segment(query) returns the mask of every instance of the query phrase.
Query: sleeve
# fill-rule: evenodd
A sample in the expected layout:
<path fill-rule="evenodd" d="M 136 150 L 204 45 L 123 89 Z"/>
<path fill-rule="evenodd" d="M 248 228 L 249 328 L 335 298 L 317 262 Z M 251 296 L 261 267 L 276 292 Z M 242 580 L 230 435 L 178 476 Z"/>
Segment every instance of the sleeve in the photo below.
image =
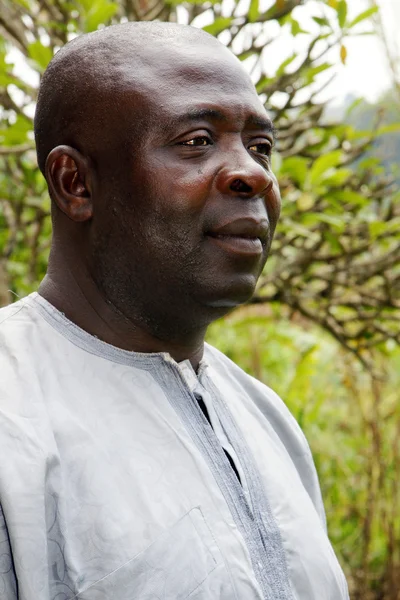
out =
<path fill-rule="evenodd" d="M 0 505 L 0 598 L 3 600 L 18 600 L 19 596 L 18 595 L 17 581 L 15 573 L 14 564 L 8 530 L 1 504 Z"/>

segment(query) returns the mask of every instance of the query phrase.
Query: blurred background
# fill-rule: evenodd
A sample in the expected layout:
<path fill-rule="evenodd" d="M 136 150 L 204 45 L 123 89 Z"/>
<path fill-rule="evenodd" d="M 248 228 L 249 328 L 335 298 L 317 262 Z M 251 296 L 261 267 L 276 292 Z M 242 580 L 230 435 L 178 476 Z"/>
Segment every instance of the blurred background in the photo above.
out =
<path fill-rule="evenodd" d="M 34 291 L 45 272 L 51 237 L 50 204 L 45 183 L 37 167 L 31 126 L 40 77 L 55 51 L 76 35 L 126 20 L 157 20 L 176 21 L 202 27 L 228 45 L 246 65 L 279 133 L 272 163 L 282 190 L 283 212 L 270 259 L 253 300 L 210 328 L 208 339 L 250 373 L 278 391 L 308 436 L 320 477 L 331 539 L 346 574 L 353 600 L 400 600 L 400 113 L 400 2 L 396 0 L 195 0 L 0 0 L 0 306 Z"/>

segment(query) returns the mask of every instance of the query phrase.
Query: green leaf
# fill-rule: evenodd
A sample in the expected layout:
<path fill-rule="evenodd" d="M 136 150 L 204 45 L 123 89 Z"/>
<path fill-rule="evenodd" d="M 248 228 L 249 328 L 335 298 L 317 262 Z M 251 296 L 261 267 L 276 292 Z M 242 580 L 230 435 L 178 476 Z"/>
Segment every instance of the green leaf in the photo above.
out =
<path fill-rule="evenodd" d="M 368 222 L 368 227 L 371 237 L 375 238 L 385 232 L 387 225 L 385 222 L 379 221 L 374 221 L 369 223 Z"/>
<path fill-rule="evenodd" d="M 15 123 L 8 127 L 0 130 L 0 143 L 5 146 L 12 146 L 21 144 L 25 143 L 28 139 L 28 134 L 32 129 L 32 123 L 25 117 L 21 115 L 18 115 Z"/>
<path fill-rule="evenodd" d="M 380 165 L 381 161 L 377 158 L 372 156 L 369 156 L 369 157 L 362 159 L 359 164 L 362 169 L 373 169 Z"/>
<path fill-rule="evenodd" d="M 283 75 L 287 66 L 290 65 L 297 56 L 294 52 L 292 55 L 283 61 L 279 67 L 276 72 L 276 76 L 279 77 Z"/>
<path fill-rule="evenodd" d="M 386 223 L 386 231 L 392 233 L 399 235 L 400 231 L 400 218 L 394 217 L 390 222 Z"/>
<path fill-rule="evenodd" d="M 338 4 L 337 12 L 338 16 L 338 20 L 340 28 L 343 29 L 346 23 L 347 13 L 347 4 L 346 0 L 340 0 Z"/>
<path fill-rule="evenodd" d="M 335 169 L 334 174 L 324 179 L 324 184 L 333 187 L 342 186 L 352 175 L 354 170 L 342 168 L 337 168 L 339 169 Z"/>
<path fill-rule="evenodd" d="M 381 127 L 376 131 L 376 135 L 383 135 L 392 133 L 396 133 L 400 132 L 400 123 L 393 123 L 395 124 L 386 125 Z"/>
<path fill-rule="evenodd" d="M 368 201 L 366 197 L 359 193 L 351 190 L 337 190 L 332 193 L 335 199 L 339 200 L 344 203 L 347 203 L 364 206 Z"/>
<path fill-rule="evenodd" d="M 331 215 L 324 213 L 313 213 L 312 215 L 315 219 L 317 221 L 321 221 L 333 226 L 340 230 L 344 230 L 345 224 L 342 218 Z"/>
<path fill-rule="evenodd" d="M 303 29 L 302 28 L 297 20 L 293 18 L 290 19 L 291 29 L 291 33 L 294 37 L 298 35 L 299 34 L 309 34 L 309 32 Z"/>
<path fill-rule="evenodd" d="M 251 22 L 256 22 L 259 16 L 259 0 L 250 0 L 250 3 L 247 15 L 248 15 L 248 20 Z"/>
<path fill-rule="evenodd" d="M 44 46 L 38 39 L 36 41 L 28 45 L 28 54 L 29 58 L 33 60 L 36 64 L 39 70 L 42 72 L 45 70 L 53 55 L 51 50 L 48 46 Z"/>
<path fill-rule="evenodd" d="M 90 11 L 90 9 L 92 5 L 92 1 L 90 0 L 79 0 L 78 4 L 81 6 L 85 14 Z"/>
<path fill-rule="evenodd" d="M 367 19 L 377 12 L 379 10 L 378 6 L 374 6 L 362 12 L 349 23 L 348 26 L 350 28 Z"/>
<path fill-rule="evenodd" d="M 237 55 L 238 58 L 242 61 L 243 61 L 250 57 L 255 55 L 259 56 L 259 52 L 258 52 L 254 50 L 248 50 Z"/>
<path fill-rule="evenodd" d="M 284 10 L 284 14 L 281 17 L 277 18 L 277 13 L 279 14 L 284 6 L 286 0 L 275 0 L 274 5 L 269 8 L 263 15 L 266 21 L 274 20 L 276 19 L 280 25 L 283 25 L 287 19 L 288 16 Z"/>
<path fill-rule="evenodd" d="M 330 26 L 330 25 L 329 21 L 326 18 L 314 16 L 312 18 L 318 25 L 323 26 Z"/>
<path fill-rule="evenodd" d="M 262 77 L 256 85 L 256 89 L 258 93 L 260 93 L 264 92 L 267 87 L 274 81 L 274 78 L 269 78 L 265 76 L 263 77 Z"/>
<path fill-rule="evenodd" d="M 313 185 L 317 184 L 323 179 L 323 175 L 332 168 L 338 165 L 341 161 L 342 153 L 340 150 L 336 150 L 321 156 L 317 158 L 311 168 L 310 175 L 310 184 Z"/>
<path fill-rule="evenodd" d="M 281 168 L 281 173 L 289 175 L 298 185 L 303 186 L 308 172 L 308 163 L 307 159 L 300 157 L 289 157 L 283 161 Z"/>
<path fill-rule="evenodd" d="M 13 0 L 14 4 L 17 4 L 21 6 L 27 10 L 29 11 L 33 9 L 32 8 L 30 4 L 27 0 Z"/>
<path fill-rule="evenodd" d="M 203 30 L 215 36 L 230 27 L 230 26 L 234 18 L 228 17 L 219 17 L 211 24 L 204 27 L 203 26 Z"/>
<path fill-rule="evenodd" d="M 336 253 L 342 253 L 343 250 L 341 245 L 338 239 L 338 237 L 331 232 L 329 231 L 325 231 L 324 234 L 324 238 L 328 243 L 332 251 Z"/>
<path fill-rule="evenodd" d="M 9 84 L 14 83 L 14 84 L 18 85 L 18 81 L 12 74 L 5 71 L 0 70 L 0 87 L 7 87 Z"/>
<path fill-rule="evenodd" d="M 301 29 L 300 25 L 298 21 L 292 18 L 290 22 L 291 22 L 291 33 L 294 37 L 300 33 Z"/>
<path fill-rule="evenodd" d="M 86 15 L 85 22 L 85 31 L 89 32 L 97 30 L 98 26 L 102 24 L 106 25 L 110 19 L 114 16 L 118 9 L 118 4 L 115 2 L 108 2 L 103 0 L 99 0 L 96 2 L 92 3 Z"/>
<path fill-rule="evenodd" d="M 272 154 L 271 159 L 271 167 L 274 174 L 277 175 L 280 173 L 282 167 L 283 161 L 283 160 L 280 154 L 276 151 L 275 150 Z"/>
<path fill-rule="evenodd" d="M 309 68 L 305 70 L 303 75 L 306 83 L 306 85 L 308 85 L 314 81 L 315 76 L 324 71 L 332 67 L 332 64 L 326 62 L 319 65 Z"/>
<path fill-rule="evenodd" d="M 299 197 L 297 200 L 297 206 L 300 211 L 305 211 L 309 210 L 314 206 L 316 199 L 311 193 L 307 192 L 303 192 Z"/>
<path fill-rule="evenodd" d="M 346 111 L 346 115 L 347 117 L 365 100 L 362 98 L 356 98 L 350 105 L 347 109 Z"/>

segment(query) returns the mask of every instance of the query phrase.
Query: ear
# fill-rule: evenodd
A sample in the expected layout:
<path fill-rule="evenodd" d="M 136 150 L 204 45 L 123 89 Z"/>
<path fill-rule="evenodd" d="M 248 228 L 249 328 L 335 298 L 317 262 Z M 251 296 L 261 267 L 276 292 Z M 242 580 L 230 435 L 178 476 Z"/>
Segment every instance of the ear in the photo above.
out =
<path fill-rule="evenodd" d="M 65 213 L 71 220 L 78 222 L 83 222 L 91 219 L 93 215 L 93 205 L 91 193 L 91 183 L 89 162 L 80 152 L 69 146 L 64 145 L 58 146 L 51 150 L 46 160 L 45 171 L 45 175 L 49 188 L 50 195 L 61 211 Z"/>

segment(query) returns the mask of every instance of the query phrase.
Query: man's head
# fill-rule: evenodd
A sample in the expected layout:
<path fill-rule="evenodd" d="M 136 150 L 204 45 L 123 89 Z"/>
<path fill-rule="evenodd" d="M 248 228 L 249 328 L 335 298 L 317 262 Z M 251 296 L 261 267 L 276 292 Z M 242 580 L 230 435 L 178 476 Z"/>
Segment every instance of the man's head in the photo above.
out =
<path fill-rule="evenodd" d="M 234 306 L 249 299 L 265 262 L 279 214 L 280 202 L 278 186 L 271 172 L 270 154 L 273 143 L 272 126 L 249 78 L 236 58 L 214 38 L 194 28 L 162 23 L 127 23 L 77 38 L 56 55 L 43 78 L 35 120 L 35 128 L 39 165 L 47 180 L 53 203 L 54 243 L 58 256 L 78 260 L 109 303 L 129 319 L 140 320 L 158 336 L 168 336 L 176 326 L 185 329 L 202 327 Z"/>

